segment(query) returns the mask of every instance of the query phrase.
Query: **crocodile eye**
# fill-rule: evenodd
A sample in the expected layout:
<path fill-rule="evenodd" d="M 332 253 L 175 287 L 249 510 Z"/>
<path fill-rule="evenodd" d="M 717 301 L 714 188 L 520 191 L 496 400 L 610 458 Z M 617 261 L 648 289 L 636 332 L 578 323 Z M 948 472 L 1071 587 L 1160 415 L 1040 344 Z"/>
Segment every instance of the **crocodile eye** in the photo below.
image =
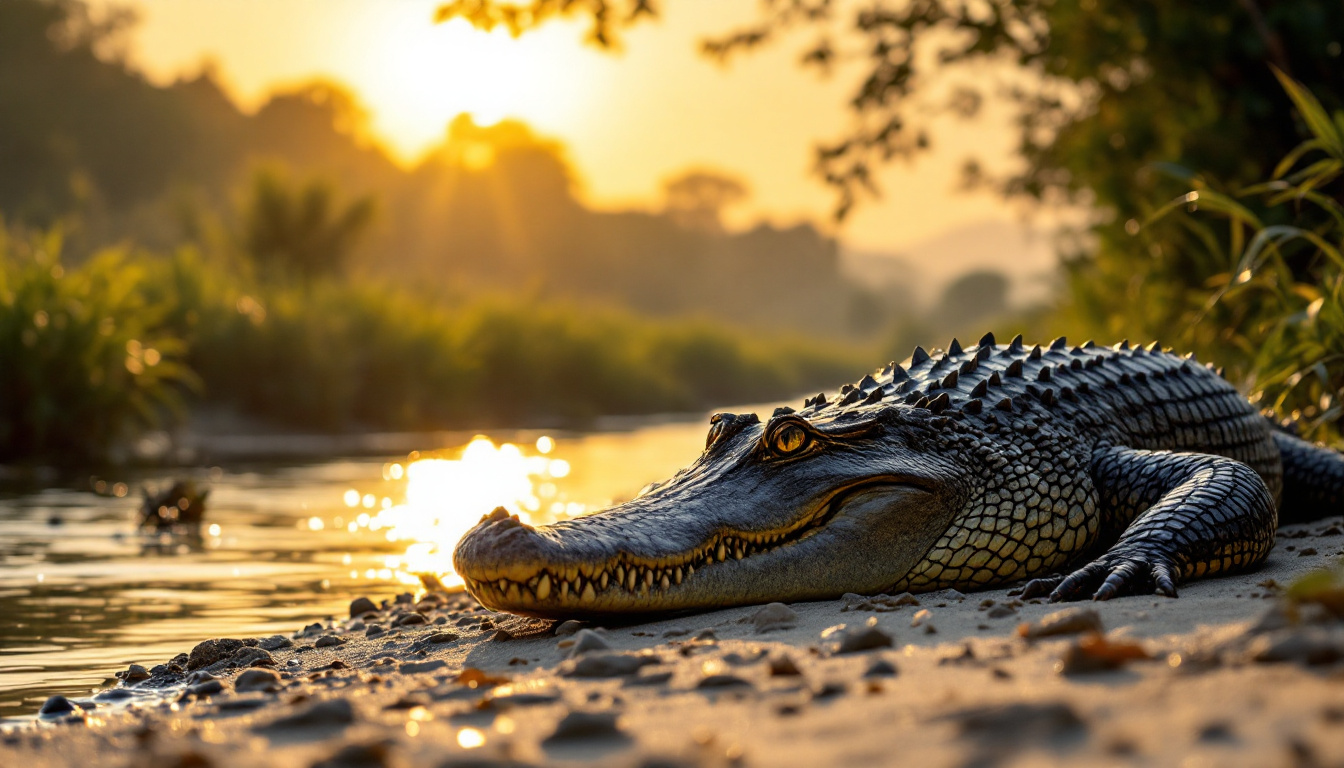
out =
<path fill-rule="evenodd" d="M 808 433 L 796 424 L 787 424 L 773 432 L 770 443 L 771 449 L 778 455 L 785 456 L 795 453 L 806 447 L 808 440 Z"/>

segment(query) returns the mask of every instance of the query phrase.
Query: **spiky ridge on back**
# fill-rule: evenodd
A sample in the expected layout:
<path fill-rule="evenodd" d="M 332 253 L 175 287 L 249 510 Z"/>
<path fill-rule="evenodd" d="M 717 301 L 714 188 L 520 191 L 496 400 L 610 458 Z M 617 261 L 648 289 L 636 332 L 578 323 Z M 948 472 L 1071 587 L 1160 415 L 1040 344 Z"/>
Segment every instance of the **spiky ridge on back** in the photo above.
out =
<path fill-rule="evenodd" d="M 919 346 L 904 364 L 893 363 L 852 385 L 846 384 L 830 399 L 824 392 L 804 402 L 804 414 L 824 417 L 872 406 L 899 403 L 941 413 L 946 411 L 975 415 L 987 409 L 1011 411 L 1025 407 L 1024 397 L 1048 407 L 1061 400 L 1076 403 L 1096 386 L 1122 387 L 1181 372 L 1194 373 L 1200 368 L 1188 358 L 1175 358 L 1154 342 L 1146 347 L 1130 347 L 1127 341 L 1106 349 L 1090 342 L 1070 348 L 1062 336 L 1046 348 L 1037 345 L 1026 349 L 1020 334 L 1007 345 L 997 345 L 992 333 L 984 336 L 978 345 L 966 351 L 955 338 L 946 352 L 929 353 Z"/>

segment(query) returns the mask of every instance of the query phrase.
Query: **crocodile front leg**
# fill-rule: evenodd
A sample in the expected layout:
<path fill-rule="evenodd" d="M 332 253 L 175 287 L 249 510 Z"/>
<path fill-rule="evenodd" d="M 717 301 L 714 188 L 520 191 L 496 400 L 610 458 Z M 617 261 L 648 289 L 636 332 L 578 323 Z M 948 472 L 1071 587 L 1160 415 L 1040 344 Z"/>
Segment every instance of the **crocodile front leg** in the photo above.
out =
<path fill-rule="evenodd" d="M 1052 602 L 1084 599 L 1104 600 L 1127 594 L 1160 594 L 1175 597 L 1177 581 L 1252 567 L 1262 562 L 1272 547 L 1277 515 L 1273 498 L 1259 474 L 1241 462 L 1207 454 L 1156 452 L 1102 445 L 1093 454 L 1090 473 L 1101 500 L 1104 541 L 1118 534 L 1118 541 L 1100 557 L 1072 573 L 1034 580 L 1025 586 L 1023 598 L 1048 595 Z"/>

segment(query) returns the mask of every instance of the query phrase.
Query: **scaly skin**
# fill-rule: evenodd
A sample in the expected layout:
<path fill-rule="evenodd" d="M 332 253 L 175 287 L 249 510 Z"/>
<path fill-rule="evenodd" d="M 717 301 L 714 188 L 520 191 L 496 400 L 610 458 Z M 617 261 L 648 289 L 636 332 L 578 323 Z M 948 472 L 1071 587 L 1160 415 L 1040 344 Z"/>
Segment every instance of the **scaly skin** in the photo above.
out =
<path fill-rule="evenodd" d="M 984 588 L 1028 579 L 1025 594 L 1066 600 L 1159 592 L 1174 597 L 1182 580 L 1254 568 L 1270 552 L 1283 498 L 1284 518 L 1307 519 L 1338 511 L 1344 491 L 1344 456 L 1280 432 L 1217 373 L 1157 347 L 1067 347 L 1062 338 L 1047 348 L 997 344 L 991 334 L 967 351 L 954 340 L 946 353 L 930 356 L 918 347 L 910 360 L 843 387 L 834 399 L 819 394 L 798 411 L 782 407 L 763 425 L 755 415 L 715 414 L 705 450 L 694 464 L 631 501 L 586 517 L 532 529 L 499 508 L 466 535 L 455 550 L 455 566 L 472 594 L 489 608 L 537 616 L 560 617 L 705 609 L 764 602 L 835 598 L 842 594 Z"/>

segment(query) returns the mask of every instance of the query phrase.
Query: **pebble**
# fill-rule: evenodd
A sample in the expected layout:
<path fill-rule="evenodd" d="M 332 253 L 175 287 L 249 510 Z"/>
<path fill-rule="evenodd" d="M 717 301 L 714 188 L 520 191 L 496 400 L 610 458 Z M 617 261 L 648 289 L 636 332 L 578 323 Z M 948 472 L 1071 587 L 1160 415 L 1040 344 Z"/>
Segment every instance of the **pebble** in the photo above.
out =
<path fill-rule="evenodd" d="M 326 726 L 343 727 L 355 722 L 355 710 L 348 700 L 338 698 L 316 702 L 292 714 L 278 718 L 270 722 L 257 726 L 257 730 L 281 733 L 290 730 Z"/>
<path fill-rule="evenodd" d="M 624 684 L 628 686 L 649 686 L 665 684 L 670 681 L 673 676 L 673 672 L 666 670 L 647 673 L 638 674 L 628 677 Z"/>
<path fill-rule="evenodd" d="M 381 625 L 375 624 L 371 624 L 366 627 L 365 636 L 370 638 L 379 636 L 384 634 L 385 630 Z"/>
<path fill-rule="evenodd" d="M 229 657 L 237 650 L 245 646 L 241 640 L 224 638 L 207 640 L 199 644 L 193 648 L 187 660 L 186 667 L 188 671 L 199 669 Z"/>
<path fill-rule="evenodd" d="M 368 613 L 375 613 L 380 609 L 373 601 L 366 597 L 359 597 L 350 602 L 350 617 L 353 618 L 361 616 Z"/>
<path fill-rule="evenodd" d="M 573 635 L 585 627 L 584 623 L 576 620 L 567 620 L 556 626 L 554 633 L 557 637 Z"/>
<path fill-rule="evenodd" d="M 1302 627 L 1276 631 L 1257 638 L 1248 649 L 1249 657 L 1259 663 L 1292 662 L 1309 665 L 1331 664 L 1344 658 L 1344 637 L 1340 637 L 1321 627 Z"/>
<path fill-rule="evenodd" d="M 841 597 L 844 604 L 840 611 L 888 612 L 897 610 L 904 606 L 920 606 L 920 601 L 908 592 L 894 596 L 883 594 L 868 596 L 861 595 L 854 593 L 846 593 Z"/>
<path fill-rule="evenodd" d="M 798 614 L 788 606 L 782 603 L 774 602 L 760 608 L 751 615 L 750 620 L 755 627 L 756 633 L 763 633 L 771 631 L 788 629 L 796 626 Z"/>
<path fill-rule="evenodd" d="M 151 674 L 144 666 L 136 664 L 131 664 L 124 672 L 117 673 L 117 677 L 121 679 L 124 683 L 133 683 L 145 680 L 150 678 Z"/>
<path fill-rule="evenodd" d="M 332 635 L 324 635 L 318 639 L 314 644 L 314 648 L 323 648 L 343 645 L 346 641 L 342 638 Z"/>
<path fill-rule="evenodd" d="M 880 648 L 890 647 L 895 643 L 891 635 L 874 626 L 866 626 L 847 630 L 842 633 L 840 642 L 836 650 L 836 654 L 845 654 L 865 651 Z"/>
<path fill-rule="evenodd" d="M 267 651 L 273 651 L 292 647 L 294 643 L 290 639 L 281 635 L 273 635 L 264 639 L 259 642 L 258 647 Z"/>
<path fill-rule="evenodd" d="M 1016 628 L 1018 636 L 1026 639 L 1093 632 L 1098 633 L 1104 632 L 1103 622 L 1098 612 L 1091 608 L 1072 607 L 1046 615 L 1034 624 L 1023 623 Z"/>
<path fill-rule="evenodd" d="M 1064 675 L 1108 671 L 1118 669 L 1132 661 L 1148 659 L 1152 658 L 1143 647 L 1136 643 L 1122 640 L 1112 641 L 1099 634 L 1087 634 L 1070 645 L 1056 666 L 1056 671 Z"/>
<path fill-rule="evenodd" d="M 350 744 L 342 747 L 326 758 L 313 763 L 311 768 L 384 768 L 391 765 L 391 753 L 392 741 L 380 739 L 371 742 Z"/>
<path fill-rule="evenodd" d="M 992 607 L 987 611 L 986 616 L 992 619 L 1006 618 L 1017 615 L 1016 609 L 1009 605 L 1005 604 L 1000 604 Z"/>
<path fill-rule="evenodd" d="M 617 712 L 599 712 L 571 711 L 558 723 L 554 732 L 542 742 L 551 744 L 584 740 L 606 740 L 627 738 L 617 725 Z"/>
<path fill-rule="evenodd" d="M 736 687 L 753 687 L 750 682 L 740 677 L 729 674 L 715 674 L 706 676 L 699 681 L 696 686 L 697 689 L 716 689 Z"/>
<path fill-rule="evenodd" d="M 228 661 L 229 667 L 255 667 L 266 666 L 271 667 L 275 666 L 275 661 L 269 652 L 258 647 L 244 647 L 235 651 Z"/>
<path fill-rule="evenodd" d="M 188 687 L 184 693 L 198 697 L 210 696 L 225 691 L 224 684 L 219 679 L 210 679 Z"/>
<path fill-rule="evenodd" d="M 898 675 L 898 669 L 894 664 L 885 659 L 875 659 L 863 674 L 863 678 L 892 677 Z"/>
<path fill-rule="evenodd" d="M 279 675 L 273 670 L 258 668 L 244 670 L 235 680 L 234 685 L 235 690 L 240 693 L 253 691 L 274 692 L 280 690 L 282 684 Z"/>
<path fill-rule="evenodd" d="M 417 612 L 411 612 L 399 618 L 393 622 L 394 626 L 412 626 L 426 624 L 427 620 L 425 616 Z"/>
<path fill-rule="evenodd" d="M 77 707 L 65 697 L 58 694 L 50 697 L 45 701 L 40 710 L 39 714 L 48 716 L 53 715 L 67 714 L 75 711 Z"/>
<path fill-rule="evenodd" d="M 611 646 L 606 639 L 591 629 L 580 629 L 570 641 L 562 641 L 562 647 L 566 642 L 570 643 L 568 655 L 570 659 L 591 651 L 603 651 L 610 650 Z"/>
<path fill-rule="evenodd" d="M 586 678 L 603 678 L 616 677 L 633 674 L 645 666 L 658 664 L 662 661 L 655 656 L 624 653 L 591 653 L 566 663 L 562 668 L 560 674 L 565 677 Z"/>
<path fill-rule="evenodd" d="M 453 642 L 459 639 L 459 635 L 449 632 L 436 632 L 431 634 L 422 641 L 426 644 L 443 644 Z"/>
<path fill-rule="evenodd" d="M 419 674 L 433 671 L 445 668 L 447 664 L 443 659 L 435 659 L 433 660 L 418 662 L 406 662 L 401 664 L 397 670 L 403 674 Z"/>

